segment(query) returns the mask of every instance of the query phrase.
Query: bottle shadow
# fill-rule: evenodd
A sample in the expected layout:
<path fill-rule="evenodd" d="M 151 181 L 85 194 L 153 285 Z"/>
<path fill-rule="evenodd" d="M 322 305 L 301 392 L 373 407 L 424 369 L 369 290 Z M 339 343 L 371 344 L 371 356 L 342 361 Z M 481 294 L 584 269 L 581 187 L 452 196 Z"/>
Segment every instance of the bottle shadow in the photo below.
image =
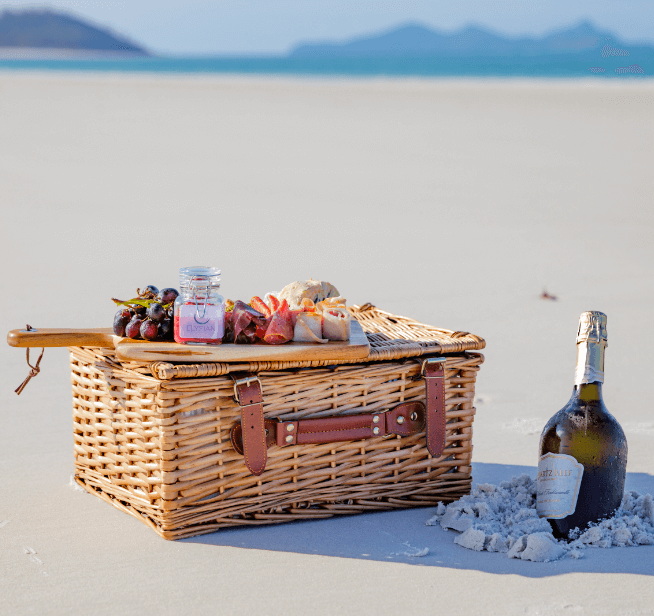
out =
<path fill-rule="evenodd" d="M 477 552 L 463 548 L 452 541 L 459 533 L 445 530 L 439 526 L 426 526 L 425 522 L 435 513 L 434 507 L 362 514 L 349 517 L 343 516 L 313 521 L 302 521 L 284 524 L 226 529 L 180 541 L 211 545 L 356 559 L 480 571 L 497 574 L 510 574 L 536 578 L 575 572 L 602 573 L 622 573 L 654 575 L 654 546 L 645 546 L 603 549 L 584 549 L 582 559 L 565 558 L 551 563 L 537 563 L 509 558 L 502 553 Z M 487 483 L 497 484 L 525 473 L 535 478 L 537 467 L 479 463 L 473 463 L 474 484 Z M 627 473 L 626 489 L 654 495 L 654 476 L 643 473 Z"/>

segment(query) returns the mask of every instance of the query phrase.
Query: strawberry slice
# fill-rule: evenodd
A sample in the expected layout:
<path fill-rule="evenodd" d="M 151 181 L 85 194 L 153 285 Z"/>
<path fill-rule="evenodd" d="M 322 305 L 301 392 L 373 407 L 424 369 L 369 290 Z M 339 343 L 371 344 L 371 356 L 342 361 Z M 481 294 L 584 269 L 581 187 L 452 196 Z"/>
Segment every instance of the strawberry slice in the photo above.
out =
<path fill-rule="evenodd" d="M 270 309 L 266 303 L 258 296 L 255 296 L 251 299 L 250 304 L 253 308 L 267 317 L 270 317 L 272 313 Z"/>
<path fill-rule="evenodd" d="M 271 305 L 272 308 L 271 313 L 273 313 L 277 311 L 280 307 L 280 303 L 278 299 L 274 296 L 270 294 L 269 298 Z"/>

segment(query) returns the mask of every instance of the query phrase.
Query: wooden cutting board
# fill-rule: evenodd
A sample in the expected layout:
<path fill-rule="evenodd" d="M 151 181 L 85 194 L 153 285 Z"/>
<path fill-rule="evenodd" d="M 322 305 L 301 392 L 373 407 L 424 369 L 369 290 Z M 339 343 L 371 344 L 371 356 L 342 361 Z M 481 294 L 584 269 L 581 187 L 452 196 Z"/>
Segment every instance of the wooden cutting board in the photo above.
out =
<path fill-rule="evenodd" d="M 317 343 L 292 342 L 281 345 L 270 345 L 262 343 L 251 345 L 232 344 L 216 345 L 184 345 L 173 342 L 152 342 L 115 337 L 111 328 L 81 329 L 51 329 L 37 328 L 31 331 L 17 330 L 10 331 L 7 337 L 8 345 L 16 347 L 59 347 L 82 346 L 115 348 L 119 359 L 147 362 L 161 361 L 194 363 L 213 362 L 284 361 L 305 361 L 320 360 L 365 359 L 370 351 L 370 344 L 360 324 L 354 318 L 351 323 L 351 337 L 349 341 L 331 341 L 325 344 Z"/>
<path fill-rule="evenodd" d="M 212 362 L 284 361 L 338 360 L 349 359 L 365 359 L 370 353 L 370 344 L 360 324 L 353 319 L 351 323 L 351 335 L 348 341 L 331 341 L 325 344 L 308 342 L 291 342 L 280 345 L 257 344 L 185 345 L 172 342 L 148 342 L 122 338 L 116 345 L 116 352 L 119 359 L 148 362 L 160 361 L 197 363 Z"/>

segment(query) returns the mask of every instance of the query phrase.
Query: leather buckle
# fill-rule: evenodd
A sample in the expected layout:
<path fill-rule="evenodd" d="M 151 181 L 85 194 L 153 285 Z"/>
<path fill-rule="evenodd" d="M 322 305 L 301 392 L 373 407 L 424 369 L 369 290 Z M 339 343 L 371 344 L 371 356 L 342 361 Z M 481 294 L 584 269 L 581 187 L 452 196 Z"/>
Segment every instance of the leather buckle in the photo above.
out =
<path fill-rule="evenodd" d="M 259 386 L 262 390 L 261 383 L 257 375 L 251 376 L 241 379 L 235 380 L 233 385 L 234 389 L 234 399 L 240 406 L 241 404 L 239 392 L 239 386 L 249 386 L 253 382 L 259 383 Z"/>
<path fill-rule="evenodd" d="M 446 364 L 446 358 L 429 358 L 421 362 L 421 376 L 425 376 L 425 368 L 426 364 L 434 364 L 439 363 Z M 435 376 L 429 378 L 444 378 L 444 374 L 443 376 Z"/>
<path fill-rule="evenodd" d="M 246 466 L 253 475 L 261 475 L 265 469 L 267 458 L 267 450 L 268 442 L 265 427 L 265 421 L 263 409 L 262 388 L 261 383 L 257 375 L 247 374 L 241 379 L 234 378 L 234 396 L 239 407 L 240 405 L 242 446 Z M 272 436 L 272 429 L 268 429 L 268 436 Z"/>
<path fill-rule="evenodd" d="M 230 439 L 232 446 L 236 452 L 242 455 L 244 454 L 243 443 L 243 430 L 241 421 L 237 421 L 230 430 Z M 264 432 L 266 441 L 266 445 L 268 448 L 276 444 L 276 427 L 280 420 L 276 418 L 274 419 L 264 419 Z"/>

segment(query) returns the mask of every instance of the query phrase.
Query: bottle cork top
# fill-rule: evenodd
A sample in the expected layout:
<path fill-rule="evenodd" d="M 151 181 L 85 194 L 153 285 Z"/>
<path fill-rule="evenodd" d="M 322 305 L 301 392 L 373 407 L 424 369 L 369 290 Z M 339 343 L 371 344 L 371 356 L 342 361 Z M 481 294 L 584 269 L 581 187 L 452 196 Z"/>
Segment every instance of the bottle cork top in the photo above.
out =
<path fill-rule="evenodd" d="M 577 343 L 588 341 L 607 344 L 607 315 L 598 311 L 588 311 L 581 314 L 579 324 L 577 339 Z"/>

